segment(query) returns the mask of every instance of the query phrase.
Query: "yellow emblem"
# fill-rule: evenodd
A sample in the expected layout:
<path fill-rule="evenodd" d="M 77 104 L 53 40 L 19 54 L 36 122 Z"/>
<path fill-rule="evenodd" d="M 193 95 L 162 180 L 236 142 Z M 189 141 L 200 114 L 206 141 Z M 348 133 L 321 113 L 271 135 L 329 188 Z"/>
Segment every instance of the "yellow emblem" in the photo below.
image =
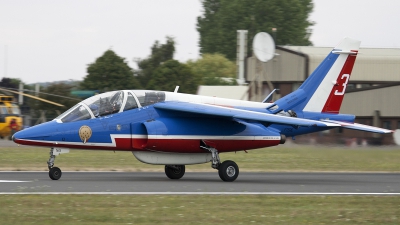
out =
<path fill-rule="evenodd" d="M 90 127 L 85 125 L 83 126 L 79 129 L 79 134 L 80 138 L 84 144 L 85 143 L 88 141 L 92 134 L 92 131 Z"/>

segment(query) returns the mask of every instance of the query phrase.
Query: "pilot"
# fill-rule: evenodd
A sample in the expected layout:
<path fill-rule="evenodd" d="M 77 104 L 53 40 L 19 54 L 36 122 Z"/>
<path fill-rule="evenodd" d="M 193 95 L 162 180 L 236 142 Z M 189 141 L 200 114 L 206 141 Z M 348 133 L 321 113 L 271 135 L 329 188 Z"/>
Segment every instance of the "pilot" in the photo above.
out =
<path fill-rule="evenodd" d="M 123 93 L 122 92 L 118 92 L 111 98 L 112 112 L 113 113 L 118 112 L 120 109 L 122 105 L 123 95 Z"/>
<path fill-rule="evenodd" d="M 96 104 L 92 104 L 91 103 L 90 108 L 92 111 L 95 117 L 98 117 L 99 115 L 99 106 Z"/>

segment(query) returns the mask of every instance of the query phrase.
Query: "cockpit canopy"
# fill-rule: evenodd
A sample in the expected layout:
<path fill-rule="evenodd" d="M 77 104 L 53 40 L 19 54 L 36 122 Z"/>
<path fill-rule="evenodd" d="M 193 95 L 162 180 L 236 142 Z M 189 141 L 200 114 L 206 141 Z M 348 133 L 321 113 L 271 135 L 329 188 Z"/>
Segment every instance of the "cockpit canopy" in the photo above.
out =
<path fill-rule="evenodd" d="M 108 92 L 96 95 L 89 98 L 77 104 L 59 116 L 55 119 L 59 122 L 72 122 L 81 120 L 85 120 L 105 116 L 130 110 L 146 106 L 160 102 L 165 101 L 165 92 L 155 91 L 138 90 L 132 91 L 116 91 Z"/>

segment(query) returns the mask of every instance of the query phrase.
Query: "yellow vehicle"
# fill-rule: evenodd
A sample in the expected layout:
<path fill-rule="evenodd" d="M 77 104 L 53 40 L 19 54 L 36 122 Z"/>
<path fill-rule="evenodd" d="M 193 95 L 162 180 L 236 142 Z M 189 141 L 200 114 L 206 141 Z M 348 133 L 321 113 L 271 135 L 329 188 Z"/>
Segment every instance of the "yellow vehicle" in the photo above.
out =
<path fill-rule="evenodd" d="M 14 97 L 10 94 L 0 94 L 0 139 L 7 137 L 11 140 L 12 135 L 17 131 L 21 130 L 23 128 L 23 124 L 22 117 L 20 109 L 18 105 L 14 103 Z M 35 96 L 31 95 L 21 92 L 11 90 L 7 88 L 0 87 L 0 92 L 8 93 L 12 93 L 25 96 L 34 99 L 58 106 L 63 107 L 64 105 L 51 101 Z"/>
<path fill-rule="evenodd" d="M 14 132 L 21 130 L 22 126 L 22 119 L 20 110 L 18 105 L 13 102 L 13 96 L 1 95 L 0 93 L 0 138 L 1 138 L 9 137 L 10 139 Z"/>

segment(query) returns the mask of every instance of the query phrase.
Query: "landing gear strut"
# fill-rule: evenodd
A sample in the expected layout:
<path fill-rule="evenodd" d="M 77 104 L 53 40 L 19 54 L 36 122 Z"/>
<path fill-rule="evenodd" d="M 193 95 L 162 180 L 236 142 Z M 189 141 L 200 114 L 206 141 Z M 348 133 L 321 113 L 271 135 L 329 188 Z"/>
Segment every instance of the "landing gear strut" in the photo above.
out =
<path fill-rule="evenodd" d="M 51 148 L 50 151 L 50 157 L 48 161 L 47 162 L 49 170 L 49 176 L 52 180 L 56 180 L 60 179 L 62 174 L 61 170 L 57 167 L 54 167 L 53 168 L 56 155 L 52 153 L 54 153 L 54 148 Z"/>
<path fill-rule="evenodd" d="M 69 151 L 69 149 L 53 148 L 51 148 L 50 151 L 50 157 L 48 161 L 47 162 L 49 170 L 49 177 L 53 180 L 57 180 L 61 178 L 62 174 L 62 172 L 60 168 L 56 167 L 54 167 L 54 163 L 56 156 L 57 155 L 70 152 Z"/>
<path fill-rule="evenodd" d="M 236 180 L 239 174 L 239 169 L 237 165 L 234 161 L 228 160 L 221 163 L 219 156 L 218 150 L 214 148 L 207 146 L 203 141 L 201 147 L 202 148 L 208 151 L 212 154 L 212 165 L 211 163 L 212 168 L 217 169 L 219 175 L 221 179 L 222 180 L 226 182 L 231 182 Z"/>
<path fill-rule="evenodd" d="M 185 173 L 185 165 L 166 165 L 165 168 L 165 173 L 168 178 L 173 179 L 178 179 L 182 178 Z"/>

